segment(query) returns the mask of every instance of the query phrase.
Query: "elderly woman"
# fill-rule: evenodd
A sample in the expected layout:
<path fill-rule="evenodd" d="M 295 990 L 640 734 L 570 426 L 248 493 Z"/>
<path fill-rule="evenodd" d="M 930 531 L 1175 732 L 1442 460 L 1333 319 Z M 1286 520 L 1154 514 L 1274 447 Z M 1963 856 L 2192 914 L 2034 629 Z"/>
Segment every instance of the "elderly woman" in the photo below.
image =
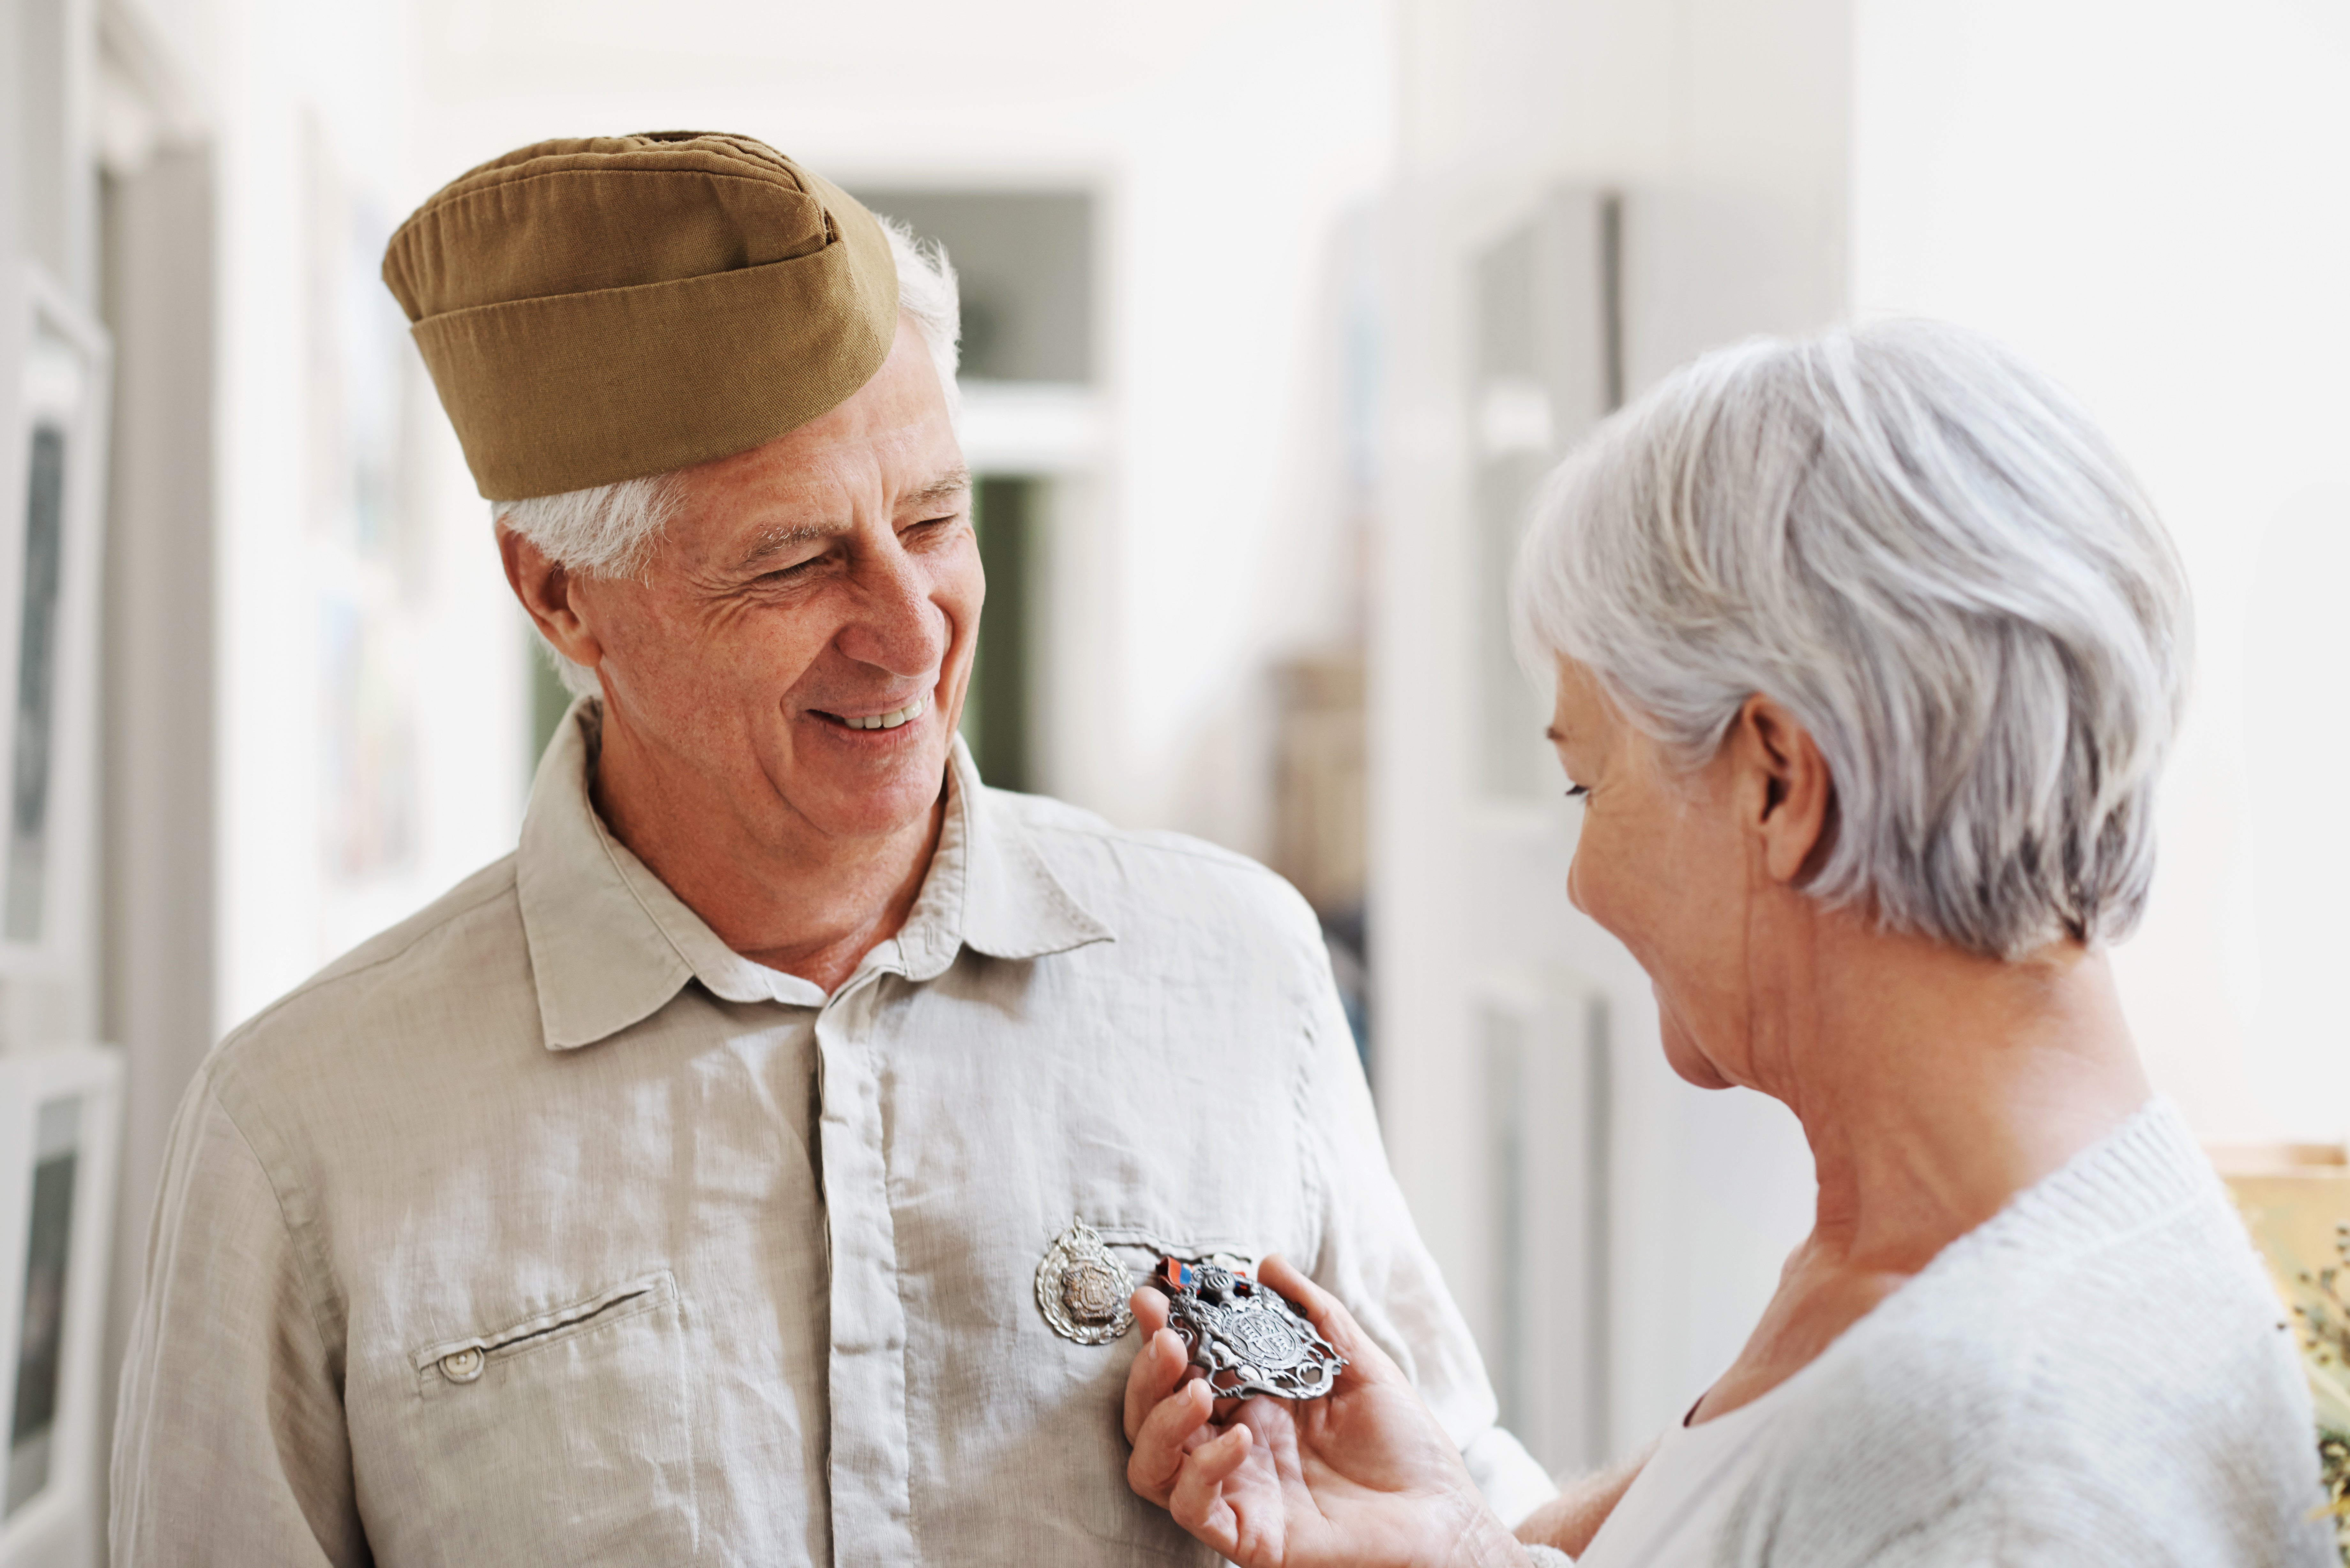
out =
<path fill-rule="evenodd" d="M 1624 942 L 1653 980 L 1669 1062 L 1690 1083 L 1770 1094 L 1800 1118 L 1817 1168 L 1817 1218 L 1740 1356 L 1627 1476 L 1585 1483 L 1511 1536 L 1489 1512 L 1406 1380 L 1332 1299 L 1274 1259 L 1262 1269 L 1353 1363 L 1326 1401 L 1211 1403 L 1149 1291 L 1126 1407 L 1132 1486 L 1242 1565 L 1515 1563 L 1575 1550 L 1586 1568 L 1708 1564 L 2318 1563 L 2327 1561 L 2306 1399 L 2282 1314 L 2225 1197 L 2174 1108 L 2149 1095 L 2106 955 L 2141 915 L 2154 863 L 2153 794 L 2180 709 L 2189 636 L 2187 594 L 2172 546 L 2113 452 L 2054 386 L 1987 342 L 1944 327 L 1894 323 L 1732 348 L 1695 362 L 1605 425 L 1553 478 L 1523 548 L 1513 597 L 1521 644 L 1556 684 L 1552 739 L 1583 817 L 1567 896 Z"/>

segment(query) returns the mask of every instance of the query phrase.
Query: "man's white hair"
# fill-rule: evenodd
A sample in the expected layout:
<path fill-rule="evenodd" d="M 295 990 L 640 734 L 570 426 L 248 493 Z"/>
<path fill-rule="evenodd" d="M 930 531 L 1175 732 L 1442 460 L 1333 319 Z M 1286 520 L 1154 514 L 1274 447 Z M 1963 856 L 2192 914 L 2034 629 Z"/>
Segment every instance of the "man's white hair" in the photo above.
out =
<path fill-rule="evenodd" d="M 628 576 L 641 569 L 653 543 L 674 515 L 682 499 L 676 473 L 669 472 L 546 496 L 492 503 L 493 518 L 510 528 L 574 575 Z M 898 275 L 900 312 L 915 325 L 930 355 L 952 418 L 959 418 L 960 302 L 956 275 L 941 244 L 919 241 L 904 223 L 877 214 L 889 240 Z M 595 672 L 563 657 L 541 637 L 540 646 L 567 690 L 576 696 L 596 695 L 599 689 Z"/>
<path fill-rule="evenodd" d="M 1788 708 L 1823 750 L 1836 790 L 1833 841 L 1807 891 L 1972 952 L 2015 959 L 2064 934 L 2092 942 L 2125 937 L 2143 912 L 2154 864 L 2153 792 L 2182 708 L 2192 633 L 2188 588 L 2171 542 L 2118 457 L 2066 395 L 2014 357 L 1971 332 L 1907 320 L 1851 327 L 1801 341 L 1759 340 L 1706 355 L 1605 423 L 1548 481 L 1520 556 L 1513 594 L 1513 631 L 1529 669 L 1548 679 L 1562 654 L 1589 668 L 1623 711 L 1687 767 L 1713 755 L 1748 696 L 1761 692 Z"/>

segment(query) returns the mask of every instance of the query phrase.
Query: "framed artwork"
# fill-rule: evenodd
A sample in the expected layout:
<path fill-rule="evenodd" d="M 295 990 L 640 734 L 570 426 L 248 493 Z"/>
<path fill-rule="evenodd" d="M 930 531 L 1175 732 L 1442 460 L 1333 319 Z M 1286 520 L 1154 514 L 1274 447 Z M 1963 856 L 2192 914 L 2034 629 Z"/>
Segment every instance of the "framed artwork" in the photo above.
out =
<path fill-rule="evenodd" d="M 120 1085 L 120 1054 L 104 1047 L 69 1047 L 0 1057 L 0 1417 L 6 1434 L 5 1490 L 0 1490 L 0 1563 L 59 1549 L 72 1537 L 95 1541 L 100 1352 L 108 1290 Z"/>
<path fill-rule="evenodd" d="M 9 460 L 0 471 L 11 479 L 0 521 L 0 971 L 55 972 L 70 967 L 83 953 L 93 899 L 98 618 L 111 354 L 106 331 L 36 266 L 21 275 L 21 367 Z"/>

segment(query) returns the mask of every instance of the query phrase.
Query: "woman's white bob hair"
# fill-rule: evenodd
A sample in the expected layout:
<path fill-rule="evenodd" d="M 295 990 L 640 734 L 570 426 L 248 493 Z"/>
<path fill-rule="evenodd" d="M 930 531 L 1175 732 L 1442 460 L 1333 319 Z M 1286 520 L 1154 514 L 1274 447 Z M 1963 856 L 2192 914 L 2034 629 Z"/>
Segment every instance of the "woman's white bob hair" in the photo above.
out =
<path fill-rule="evenodd" d="M 2154 864 L 2153 792 L 2181 711 L 2192 639 L 2188 590 L 2173 545 L 2116 453 L 2065 394 L 2008 352 L 1973 333 L 1929 322 L 1886 321 L 1835 329 L 1802 341 L 1759 340 L 1707 354 L 1605 422 L 1547 481 L 1517 561 L 1513 628 L 1528 670 L 1548 682 L 1561 656 L 1588 668 L 1618 707 L 1684 767 L 1711 757 L 1749 696 L 1765 694 L 1793 712 L 1822 749 L 1836 788 L 1834 841 L 1806 891 L 1829 903 L 1867 909 L 1883 926 L 2011 960 L 2066 936 L 2091 944 L 2126 936 L 2143 912 Z"/>
<path fill-rule="evenodd" d="M 683 501 L 676 473 L 665 473 L 547 496 L 493 503 L 492 514 L 571 573 L 626 576 L 641 569 L 655 541 Z M 919 330 L 938 376 L 951 417 L 959 418 L 960 302 L 957 278 L 941 245 L 922 243 L 899 220 L 876 214 L 889 239 L 897 270 L 900 311 Z M 599 689 L 594 671 L 564 658 L 541 638 L 539 645 L 567 690 L 576 697 L 596 695 Z"/>

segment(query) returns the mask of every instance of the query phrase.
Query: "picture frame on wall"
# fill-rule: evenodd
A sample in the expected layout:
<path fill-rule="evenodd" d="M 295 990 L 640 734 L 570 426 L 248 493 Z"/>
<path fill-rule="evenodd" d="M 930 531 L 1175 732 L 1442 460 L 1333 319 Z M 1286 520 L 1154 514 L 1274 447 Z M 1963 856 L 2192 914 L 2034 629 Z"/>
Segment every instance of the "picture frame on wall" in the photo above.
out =
<path fill-rule="evenodd" d="M 70 1046 L 0 1056 L 0 1568 L 16 1563 L 95 1561 L 98 1553 L 96 1496 L 103 1390 L 100 1361 L 109 1273 L 121 1086 L 121 1054 L 109 1046 Z"/>
<path fill-rule="evenodd" d="M 104 327 L 36 265 L 19 275 L 21 373 L 4 474 L 9 483 L 0 514 L 0 972 L 68 972 L 85 950 L 95 895 L 96 714 L 99 605 L 110 400 L 111 347 Z"/>

